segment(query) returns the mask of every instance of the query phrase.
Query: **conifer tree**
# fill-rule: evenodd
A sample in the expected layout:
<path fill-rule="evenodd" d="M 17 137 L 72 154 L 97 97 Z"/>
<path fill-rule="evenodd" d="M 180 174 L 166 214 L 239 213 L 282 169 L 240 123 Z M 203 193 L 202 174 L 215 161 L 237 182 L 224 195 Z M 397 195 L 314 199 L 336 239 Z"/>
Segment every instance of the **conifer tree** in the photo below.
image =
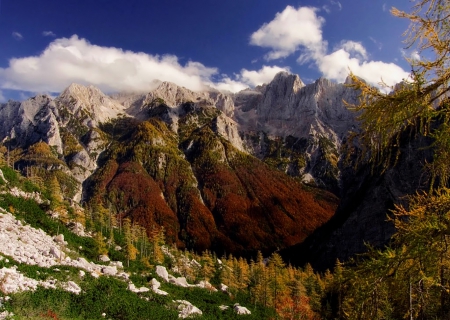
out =
<path fill-rule="evenodd" d="M 270 279 L 269 282 L 270 292 L 275 307 L 278 302 L 281 295 L 286 288 L 286 281 L 284 277 L 285 265 L 280 255 L 275 251 L 271 256 L 269 260 L 268 269 Z"/>
<path fill-rule="evenodd" d="M 104 255 L 108 253 L 108 250 L 103 236 L 101 232 L 98 232 L 95 234 L 94 241 L 96 247 L 96 251 L 97 255 Z"/>
<path fill-rule="evenodd" d="M 449 290 L 449 269 L 448 238 L 450 234 L 450 206 L 448 186 L 450 175 L 450 85 L 450 2 L 446 0 L 420 0 L 415 3 L 412 13 L 407 13 L 393 8 L 392 13 L 396 16 L 410 20 L 411 26 L 406 33 L 408 46 L 416 49 L 421 58 L 408 60 L 412 67 L 411 76 L 389 93 L 379 92 L 353 75 L 354 88 L 361 90 L 360 106 L 354 106 L 360 113 L 360 119 L 363 126 L 362 140 L 374 163 L 389 167 L 398 156 L 400 137 L 404 132 L 411 130 L 433 138 L 433 162 L 427 164 L 426 168 L 431 172 L 430 190 L 428 193 L 420 193 L 409 198 L 408 205 L 394 209 L 392 220 L 397 230 L 392 245 L 384 250 L 370 249 L 364 260 L 357 263 L 355 268 L 346 268 L 343 273 L 348 285 L 342 305 L 342 313 L 349 318 L 368 319 L 377 318 L 444 319 L 450 317 Z"/>
<path fill-rule="evenodd" d="M 407 46 L 416 50 L 421 59 L 407 59 L 412 68 L 410 79 L 404 79 L 403 84 L 390 88 L 393 92 L 382 92 L 366 83 L 355 75 L 351 75 L 354 89 L 361 90 L 360 104 L 353 106 L 360 114 L 360 118 L 363 129 L 362 137 L 363 145 L 370 152 L 372 160 L 376 163 L 382 163 L 386 168 L 392 164 L 392 160 L 398 157 L 400 137 L 402 133 L 413 128 L 424 135 L 430 135 L 435 141 L 433 145 L 435 149 L 433 163 L 428 166 L 434 178 L 439 178 L 440 184 L 445 185 L 450 177 L 450 116 L 449 112 L 450 50 L 450 2 L 446 0 L 421 0 L 416 2 L 411 13 L 407 13 L 394 8 L 391 12 L 398 17 L 410 20 L 411 24 L 405 35 Z"/>
<path fill-rule="evenodd" d="M 130 259 L 132 261 L 136 260 L 137 254 L 138 253 L 136 248 L 133 243 L 134 242 L 133 235 L 131 220 L 129 218 L 125 218 L 123 222 L 123 230 L 125 238 L 125 249 L 127 260 L 127 265 L 129 266 Z"/>
<path fill-rule="evenodd" d="M 210 251 L 206 250 L 202 253 L 201 260 L 201 275 L 204 280 L 209 281 L 213 275 L 215 271 L 215 263 Z"/>
<path fill-rule="evenodd" d="M 48 188 L 50 192 L 51 196 L 51 203 L 53 208 L 55 209 L 59 207 L 62 203 L 63 201 L 63 197 L 62 197 L 60 185 L 55 175 L 54 176 L 53 174 L 48 183 Z"/>

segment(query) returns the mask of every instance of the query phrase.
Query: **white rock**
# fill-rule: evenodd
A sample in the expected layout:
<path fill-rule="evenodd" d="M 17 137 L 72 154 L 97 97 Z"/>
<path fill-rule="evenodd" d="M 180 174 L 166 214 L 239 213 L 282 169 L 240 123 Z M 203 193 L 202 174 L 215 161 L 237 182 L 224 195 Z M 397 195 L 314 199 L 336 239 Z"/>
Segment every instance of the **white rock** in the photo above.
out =
<path fill-rule="evenodd" d="M 153 290 L 156 289 L 160 288 L 160 284 L 161 285 L 159 281 L 157 279 L 153 278 L 150 282 L 150 286 L 151 285 Z"/>
<path fill-rule="evenodd" d="M 172 276 L 169 276 L 169 282 L 177 286 L 183 287 L 187 287 L 191 286 L 187 283 L 187 281 L 185 277 L 180 277 L 176 278 Z"/>
<path fill-rule="evenodd" d="M 177 301 L 173 301 L 178 304 L 179 315 L 177 316 L 180 318 L 187 318 L 193 315 L 202 315 L 202 311 L 196 307 L 194 306 L 189 302 L 185 300 L 175 300 Z"/>
<path fill-rule="evenodd" d="M 101 271 L 103 274 L 113 276 L 117 274 L 117 267 L 115 266 L 106 266 L 102 268 Z"/>
<path fill-rule="evenodd" d="M 236 314 L 241 315 L 251 314 L 250 310 L 249 310 L 245 307 L 240 306 L 238 303 L 235 303 L 233 308 Z"/>
<path fill-rule="evenodd" d="M 0 177 L 5 183 L 9 183 L 8 182 L 4 176 L 4 175 L 1 169 L 0 170 Z"/>
<path fill-rule="evenodd" d="M 85 276 L 85 272 L 83 270 L 79 270 L 79 275 L 81 278 Z"/>
<path fill-rule="evenodd" d="M 76 283 L 72 281 L 68 281 L 66 285 L 64 287 L 65 290 L 69 292 L 76 293 L 74 294 L 79 294 L 81 292 L 81 288 Z"/>
<path fill-rule="evenodd" d="M 117 266 L 115 267 L 119 268 L 123 269 L 123 263 L 120 261 L 111 261 L 110 264 L 110 266 Z"/>
<path fill-rule="evenodd" d="M 50 250 L 50 254 L 54 256 L 56 259 L 60 260 L 64 260 L 65 258 L 65 253 L 57 248 L 58 247 L 52 247 Z"/>
<path fill-rule="evenodd" d="M 105 262 L 109 262 L 110 260 L 110 258 L 106 255 L 100 255 L 98 259 L 99 259 L 99 261 Z"/>
<path fill-rule="evenodd" d="M 58 234 L 60 235 L 57 235 L 52 239 L 56 242 L 60 244 L 64 244 L 65 240 L 64 242 L 64 235 L 62 234 Z"/>
<path fill-rule="evenodd" d="M 229 309 L 229 306 L 221 305 L 220 304 L 219 309 L 223 311 Z"/>
<path fill-rule="evenodd" d="M 164 266 L 156 266 L 156 274 L 164 280 L 164 281 L 169 282 L 169 276 L 167 270 Z"/>

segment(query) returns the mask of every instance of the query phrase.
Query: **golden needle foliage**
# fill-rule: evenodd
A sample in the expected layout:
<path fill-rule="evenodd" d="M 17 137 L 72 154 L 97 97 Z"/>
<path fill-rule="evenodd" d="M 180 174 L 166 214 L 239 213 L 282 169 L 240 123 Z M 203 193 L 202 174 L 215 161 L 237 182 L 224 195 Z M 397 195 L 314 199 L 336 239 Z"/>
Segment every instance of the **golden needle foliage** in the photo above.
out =
<path fill-rule="evenodd" d="M 410 19 L 411 23 L 409 29 L 405 32 L 407 48 L 414 48 L 421 59 L 408 59 L 412 69 L 410 77 L 393 88 L 381 83 L 386 92 L 381 91 L 371 86 L 352 74 L 353 88 L 361 91 L 360 104 L 351 106 L 360 113 L 360 119 L 363 129 L 362 140 L 364 146 L 369 153 L 371 160 L 378 164 L 383 164 L 386 169 L 398 156 L 398 147 L 400 135 L 408 130 L 431 136 L 434 140 L 435 155 L 433 163 L 429 168 L 434 178 L 439 177 L 441 184 L 448 180 L 450 173 L 449 159 L 450 141 L 449 94 L 450 66 L 450 2 L 446 0 L 420 0 L 413 8 L 411 14 L 392 8 L 392 14 L 400 18 Z"/>

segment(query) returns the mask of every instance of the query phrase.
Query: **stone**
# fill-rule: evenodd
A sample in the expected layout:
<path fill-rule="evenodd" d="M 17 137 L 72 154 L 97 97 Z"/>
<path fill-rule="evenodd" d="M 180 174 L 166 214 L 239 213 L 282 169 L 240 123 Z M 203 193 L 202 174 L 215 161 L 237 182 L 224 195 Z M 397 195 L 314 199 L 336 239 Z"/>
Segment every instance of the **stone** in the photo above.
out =
<path fill-rule="evenodd" d="M 82 224 L 79 222 L 69 222 L 67 226 L 69 229 L 70 230 L 77 235 L 80 236 L 84 237 L 85 235 L 85 230 L 83 224 Z"/>
<path fill-rule="evenodd" d="M 49 253 L 54 257 L 59 260 L 63 260 L 65 255 L 62 251 L 55 247 L 51 247 Z"/>
<path fill-rule="evenodd" d="M 179 312 L 178 318 L 187 318 L 192 316 L 193 315 L 202 315 L 202 311 L 196 307 L 194 306 L 189 302 L 185 300 L 176 300 L 173 302 L 178 304 L 177 310 L 178 308 Z"/>
<path fill-rule="evenodd" d="M 76 283 L 72 281 L 68 281 L 65 287 L 65 291 L 66 290 L 73 293 L 78 294 L 81 292 L 81 288 Z"/>
<path fill-rule="evenodd" d="M 101 269 L 101 272 L 105 275 L 113 276 L 117 274 L 117 267 L 115 266 L 106 266 Z"/>
<path fill-rule="evenodd" d="M 116 266 L 118 268 L 123 269 L 123 263 L 120 261 L 110 261 L 110 266 Z"/>
<path fill-rule="evenodd" d="M 249 310 L 245 307 L 240 306 L 237 302 L 233 307 L 234 312 L 239 315 L 247 315 L 251 314 L 250 310 Z"/>
<path fill-rule="evenodd" d="M 106 255 L 100 255 L 98 259 L 100 260 L 98 261 L 105 262 L 109 262 L 110 260 L 110 258 Z"/>
<path fill-rule="evenodd" d="M 177 278 L 173 277 L 169 277 L 169 282 L 177 286 L 183 287 L 187 287 L 191 286 L 187 283 L 187 281 L 185 277 L 179 277 Z"/>
<path fill-rule="evenodd" d="M 169 275 L 166 268 L 163 266 L 156 266 L 156 274 L 165 281 L 168 282 L 169 282 Z"/>
<path fill-rule="evenodd" d="M 65 240 L 64 239 L 64 235 L 62 234 L 58 234 L 60 235 L 56 235 L 53 239 L 56 243 L 63 244 L 64 244 Z"/>

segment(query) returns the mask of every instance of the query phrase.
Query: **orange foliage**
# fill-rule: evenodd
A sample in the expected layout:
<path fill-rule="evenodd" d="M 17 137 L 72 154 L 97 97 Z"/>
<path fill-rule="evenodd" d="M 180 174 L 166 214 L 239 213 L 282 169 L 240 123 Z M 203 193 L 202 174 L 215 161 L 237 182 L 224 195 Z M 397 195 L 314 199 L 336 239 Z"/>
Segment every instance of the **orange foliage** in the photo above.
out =
<path fill-rule="evenodd" d="M 276 311 L 280 319 L 289 320 L 319 320 L 320 318 L 315 312 L 311 310 L 311 307 L 309 303 L 309 298 L 305 296 L 302 296 L 294 300 L 291 296 L 286 296 L 286 295 L 277 300 L 279 300 L 276 304 Z"/>

